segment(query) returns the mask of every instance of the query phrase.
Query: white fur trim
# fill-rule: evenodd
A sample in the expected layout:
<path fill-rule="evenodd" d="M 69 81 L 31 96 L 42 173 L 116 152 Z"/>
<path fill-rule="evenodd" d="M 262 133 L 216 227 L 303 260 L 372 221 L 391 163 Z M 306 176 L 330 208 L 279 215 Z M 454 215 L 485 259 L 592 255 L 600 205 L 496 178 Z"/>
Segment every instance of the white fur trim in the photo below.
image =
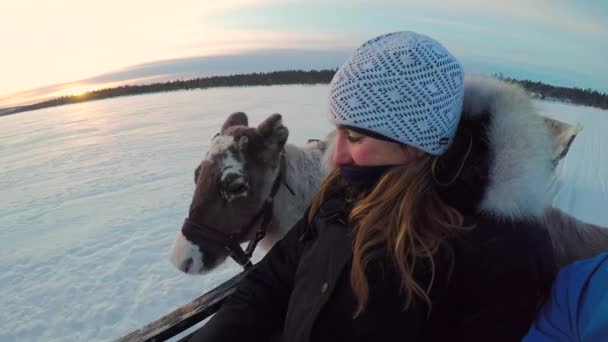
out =
<path fill-rule="evenodd" d="M 549 189 L 552 182 L 551 160 L 552 148 L 549 131 L 541 116 L 536 113 L 528 96 L 521 88 L 491 78 L 476 76 L 466 76 L 465 81 L 465 92 L 463 110 L 465 116 L 474 117 L 488 111 L 491 116 L 488 134 L 490 149 L 494 159 L 490 168 L 490 180 L 485 195 L 480 205 L 480 209 L 494 215 L 512 218 L 533 217 L 540 217 L 549 203 Z"/>

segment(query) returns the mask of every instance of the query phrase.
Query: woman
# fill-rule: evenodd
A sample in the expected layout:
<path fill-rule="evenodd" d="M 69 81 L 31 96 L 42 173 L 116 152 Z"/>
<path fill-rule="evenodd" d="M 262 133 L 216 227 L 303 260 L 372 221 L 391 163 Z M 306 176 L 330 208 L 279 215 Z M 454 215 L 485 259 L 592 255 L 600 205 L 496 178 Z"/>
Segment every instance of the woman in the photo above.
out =
<path fill-rule="evenodd" d="M 608 340 L 608 253 L 604 253 L 595 257 L 576 262 L 562 269 L 558 274 L 549 298 L 523 341 L 528 342 L 546 342 L 555 341 L 559 342 L 578 341 L 599 342 Z"/>
<path fill-rule="evenodd" d="M 462 66 L 444 47 L 429 37 L 411 32 L 398 32 L 374 38 L 362 45 L 338 71 L 330 84 L 329 119 L 338 127 L 333 159 L 335 168 L 322 184 L 305 216 L 253 269 L 218 312 L 192 339 L 196 341 L 265 341 L 278 334 L 284 341 L 518 341 L 524 336 L 550 288 L 555 271 L 550 239 L 537 220 L 544 209 L 551 164 L 549 134 L 523 91 L 490 79 L 464 79 Z"/>

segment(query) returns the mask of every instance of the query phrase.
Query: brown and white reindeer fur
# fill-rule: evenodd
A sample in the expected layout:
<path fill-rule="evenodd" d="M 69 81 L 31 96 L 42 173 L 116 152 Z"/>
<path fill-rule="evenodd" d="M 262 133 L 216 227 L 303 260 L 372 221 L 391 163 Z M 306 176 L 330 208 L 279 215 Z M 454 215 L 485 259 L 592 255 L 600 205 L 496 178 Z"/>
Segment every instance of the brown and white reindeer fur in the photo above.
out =
<path fill-rule="evenodd" d="M 205 158 L 196 169 L 195 174 L 196 187 L 188 216 L 200 223 L 227 234 L 236 232 L 250 221 L 260 209 L 269 196 L 273 182 L 279 175 L 281 153 L 285 158 L 284 177 L 273 200 L 273 215 L 265 237 L 260 243 L 260 248 L 269 249 L 302 216 L 322 176 L 322 156 L 326 148 L 324 141 L 312 142 L 301 148 L 287 143 L 288 130 L 283 124 L 280 114 L 273 114 L 257 127 L 248 127 L 248 120 L 246 114 L 238 112 L 231 115 L 224 124 L 220 133 L 211 140 L 209 150 Z M 193 242 L 182 234 L 178 235 L 171 252 L 171 260 L 176 267 L 187 273 L 199 274 L 211 270 L 224 260 L 229 254 L 222 246 L 200 239 Z M 253 238 L 256 229 L 252 229 L 241 243 Z"/>
<path fill-rule="evenodd" d="M 465 82 L 465 95 L 463 111 L 463 122 L 482 129 L 482 133 L 464 129 L 471 135 L 472 143 L 488 145 L 485 154 L 471 157 L 469 180 L 475 181 L 478 174 L 484 174 L 485 190 L 480 196 L 476 209 L 504 220 L 522 218 L 541 221 L 547 228 L 553 241 L 556 260 L 559 267 L 576 260 L 593 256 L 608 249 L 608 229 L 582 222 L 551 206 L 554 182 L 553 170 L 558 161 L 564 156 L 580 128 L 542 118 L 536 113 L 528 96 L 518 87 L 483 77 L 466 77 Z M 280 154 L 284 150 L 286 161 L 285 183 L 279 189 L 274 200 L 273 221 L 260 247 L 268 250 L 303 214 L 322 177 L 330 168 L 333 141 L 331 132 L 325 140 L 300 147 L 285 143 L 289 132 L 282 123 L 280 115 L 274 114 L 257 127 L 248 127 L 247 116 L 242 113 L 234 113 L 225 122 L 219 135 L 212 139 L 208 154 L 197 169 L 195 178 L 196 186 L 189 214 L 223 232 L 234 232 L 254 215 L 270 192 L 270 188 L 279 171 Z M 199 274 L 211 270 L 227 257 L 228 253 L 212 243 L 198 241 L 193 243 L 180 234 L 172 248 L 171 259 L 175 266 L 186 273 Z M 461 176 L 466 181 L 466 167 Z M 470 188 L 463 181 L 463 190 Z M 293 190 L 292 194 L 285 184 Z"/>

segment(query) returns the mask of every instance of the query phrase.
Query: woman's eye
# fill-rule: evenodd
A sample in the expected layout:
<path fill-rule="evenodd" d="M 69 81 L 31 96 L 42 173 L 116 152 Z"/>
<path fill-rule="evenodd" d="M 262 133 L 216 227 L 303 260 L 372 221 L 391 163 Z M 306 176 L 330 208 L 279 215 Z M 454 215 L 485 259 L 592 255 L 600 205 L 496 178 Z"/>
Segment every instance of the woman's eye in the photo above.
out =
<path fill-rule="evenodd" d="M 347 140 L 352 143 L 356 143 L 360 141 L 363 137 L 363 135 L 358 134 L 350 132 L 348 132 L 347 135 Z"/>

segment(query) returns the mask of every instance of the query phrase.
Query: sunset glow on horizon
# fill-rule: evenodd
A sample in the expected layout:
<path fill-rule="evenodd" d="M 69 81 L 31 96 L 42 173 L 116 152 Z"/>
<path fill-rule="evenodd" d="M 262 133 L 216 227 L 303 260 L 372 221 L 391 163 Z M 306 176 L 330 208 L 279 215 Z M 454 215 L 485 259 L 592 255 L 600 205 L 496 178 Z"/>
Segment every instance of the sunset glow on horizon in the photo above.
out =
<path fill-rule="evenodd" d="M 605 20 L 608 15 L 608 4 L 599 1 L 533 0 L 516 0 L 506 3 L 490 3 L 477 0 L 444 1 L 436 0 L 412 0 L 404 3 L 396 0 L 380 0 L 372 4 L 366 1 L 272 0 L 207 1 L 185 0 L 166 2 L 136 0 L 128 1 L 85 2 L 74 0 L 59 0 L 52 2 L 24 0 L 0 4 L 0 31 L 2 35 L 2 62 L 0 66 L 0 108 L 25 97 L 26 91 L 47 86 L 71 83 L 143 63 L 196 56 L 243 53 L 265 49 L 317 49 L 354 48 L 365 40 L 381 33 L 402 30 L 412 30 L 427 34 L 442 42 L 469 65 L 484 65 L 483 71 L 492 70 L 521 75 L 550 83 L 593 88 L 608 93 L 608 72 L 604 60 L 608 53 L 608 25 Z M 72 89 L 69 93 L 77 93 L 80 89 Z"/>

